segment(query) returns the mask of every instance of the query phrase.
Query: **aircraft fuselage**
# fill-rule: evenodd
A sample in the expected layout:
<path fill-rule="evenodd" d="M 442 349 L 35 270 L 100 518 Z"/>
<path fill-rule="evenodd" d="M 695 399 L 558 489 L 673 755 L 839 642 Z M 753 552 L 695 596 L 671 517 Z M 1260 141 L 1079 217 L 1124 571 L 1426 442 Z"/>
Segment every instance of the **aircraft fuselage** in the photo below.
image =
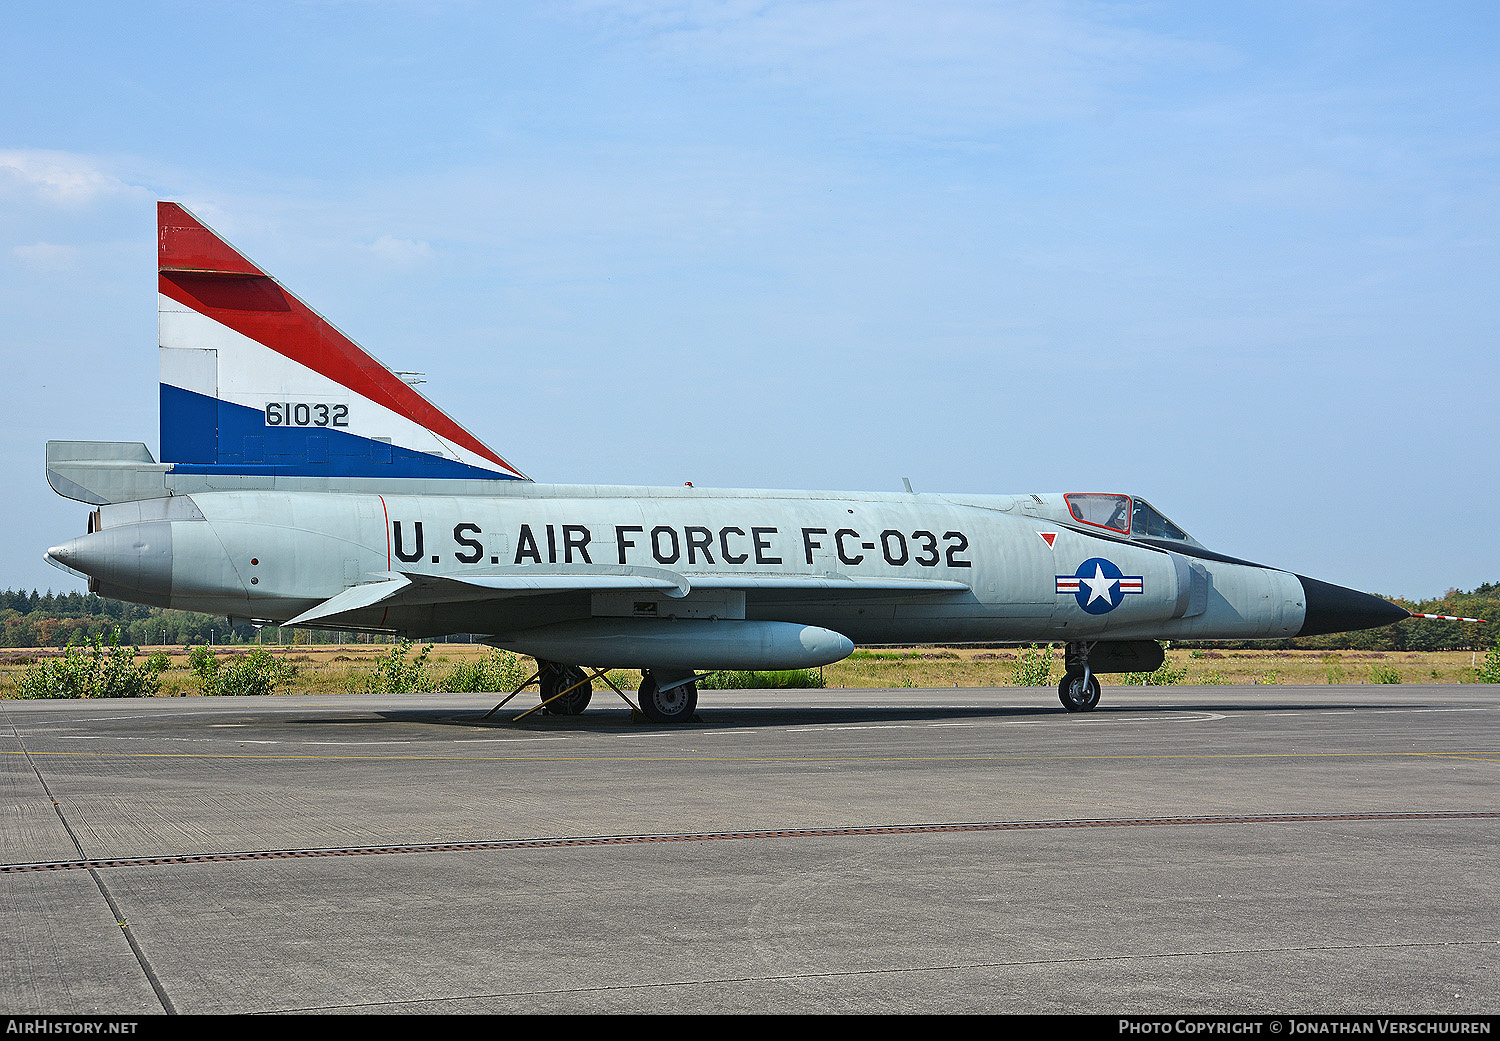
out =
<path fill-rule="evenodd" d="M 771 619 L 827 627 L 859 643 L 1281 638 L 1298 634 L 1307 620 L 1307 596 L 1299 577 L 1273 568 L 1196 557 L 1017 514 L 1012 497 L 657 489 L 584 489 L 513 483 L 496 495 L 344 494 L 266 491 L 211 492 L 102 507 L 97 531 L 51 551 L 54 558 L 94 577 L 96 590 L 106 595 L 240 618 L 284 622 L 352 587 L 395 574 L 469 582 L 498 576 L 674 574 L 688 590 L 541 590 L 499 601 L 375 605 L 335 624 L 425 635 L 459 632 L 507 634 L 555 623 L 605 617 Z"/>

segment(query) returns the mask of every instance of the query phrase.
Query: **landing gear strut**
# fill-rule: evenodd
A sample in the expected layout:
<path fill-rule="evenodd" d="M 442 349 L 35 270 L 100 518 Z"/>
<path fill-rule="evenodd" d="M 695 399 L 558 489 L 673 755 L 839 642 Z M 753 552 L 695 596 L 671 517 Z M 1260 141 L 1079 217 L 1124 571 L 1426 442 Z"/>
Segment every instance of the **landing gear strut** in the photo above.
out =
<path fill-rule="evenodd" d="M 1092 711 L 1098 703 L 1101 695 L 1101 688 L 1096 674 L 1089 668 L 1088 658 L 1094 644 L 1078 641 L 1067 644 L 1065 654 L 1066 670 L 1058 689 L 1061 703 L 1068 712 L 1083 712 Z"/>
<path fill-rule="evenodd" d="M 641 712 L 653 722 L 667 724 L 683 723 L 691 719 L 697 704 L 697 692 L 696 683 L 690 676 L 684 681 L 678 677 L 664 676 L 660 678 L 652 671 L 644 671 L 638 693 L 638 701 Z"/>

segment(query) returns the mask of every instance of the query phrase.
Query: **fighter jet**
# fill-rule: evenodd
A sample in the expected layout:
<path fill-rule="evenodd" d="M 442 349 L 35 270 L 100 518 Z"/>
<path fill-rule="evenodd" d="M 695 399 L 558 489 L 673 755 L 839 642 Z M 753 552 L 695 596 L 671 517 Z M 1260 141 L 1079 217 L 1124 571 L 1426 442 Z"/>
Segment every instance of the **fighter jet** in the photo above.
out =
<path fill-rule="evenodd" d="M 1377 597 L 1208 550 L 1140 496 L 1115 492 L 1025 494 L 863 493 L 542 484 L 533 481 L 176 203 L 159 203 L 160 462 L 143 443 L 52 442 L 47 445 L 47 480 L 63 496 L 93 505 L 86 534 L 48 549 L 46 559 L 82 577 L 100 595 L 244 621 L 424 637 L 463 632 L 537 660 L 542 698 L 551 713 L 580 713 L 604 668 L 642 670 L 638 706 L 651 720 L 673 724 L 693 717 L 703 672 L 728 669 L 777 670 L 831 665 L 861 644 L 1062 643 L 1067 654 L 1058 698 L 1069 712 L 1097 706 L 1102 673 L 1154 670 L 1163 660 L 1162 640 L 1271 639 L 1382 626 L 1408 617 L 1408 611 Z"/>

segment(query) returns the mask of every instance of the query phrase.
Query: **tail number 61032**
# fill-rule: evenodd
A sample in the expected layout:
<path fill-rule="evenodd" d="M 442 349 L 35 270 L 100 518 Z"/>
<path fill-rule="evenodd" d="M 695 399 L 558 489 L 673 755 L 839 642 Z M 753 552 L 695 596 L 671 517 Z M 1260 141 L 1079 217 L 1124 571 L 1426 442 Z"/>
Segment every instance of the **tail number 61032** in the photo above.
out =
<path fill-rule="evenodd" d="M 347 427 L 349 406 L 345 404 L 290 402 L 270 402 L 264 407 L 265 425 L 269 427 L 291 426 L 304 427 Z"/>

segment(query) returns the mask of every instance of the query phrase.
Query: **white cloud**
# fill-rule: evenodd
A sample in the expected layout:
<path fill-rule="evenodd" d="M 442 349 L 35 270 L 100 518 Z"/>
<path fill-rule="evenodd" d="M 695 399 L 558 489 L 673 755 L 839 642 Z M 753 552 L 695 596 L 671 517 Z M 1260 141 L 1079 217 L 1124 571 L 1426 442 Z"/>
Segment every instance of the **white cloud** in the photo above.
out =
<path fill-rule="evenodd" d="M 74 206 L 87 204 L 109 196 L 140 193 L 147 190 L 126 183 L 103 168 L 103 163 L 95 157 L 74 153 L 40 150 L 0 150 L 0 181 L 9 181 L 39 194 L 49 201 Z"/>

